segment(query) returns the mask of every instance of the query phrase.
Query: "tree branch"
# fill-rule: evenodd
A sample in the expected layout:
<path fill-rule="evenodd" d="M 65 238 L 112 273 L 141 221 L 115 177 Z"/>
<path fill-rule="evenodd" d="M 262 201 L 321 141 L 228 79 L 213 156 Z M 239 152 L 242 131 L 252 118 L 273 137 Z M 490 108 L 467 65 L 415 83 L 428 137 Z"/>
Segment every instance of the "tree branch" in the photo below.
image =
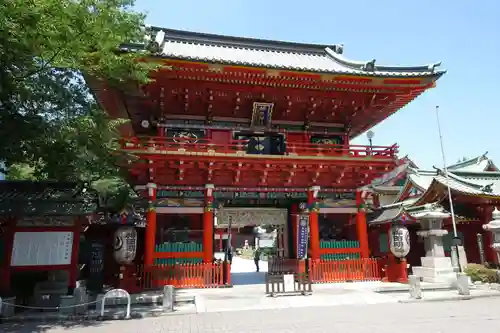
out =
<path fill-rule="evenodd" d="M 48 61 L 44 61 L 41 57 L 42 65 L 39 69 L 32 71 L 25 75 L 17 77 L 14 77 L 14 80 L 18 81 L 19 80 L 23 80 L 39 73 L 46 70 L 52 62 L 59 54 L 62 50 L 62 48 L 59 48 Z"/>

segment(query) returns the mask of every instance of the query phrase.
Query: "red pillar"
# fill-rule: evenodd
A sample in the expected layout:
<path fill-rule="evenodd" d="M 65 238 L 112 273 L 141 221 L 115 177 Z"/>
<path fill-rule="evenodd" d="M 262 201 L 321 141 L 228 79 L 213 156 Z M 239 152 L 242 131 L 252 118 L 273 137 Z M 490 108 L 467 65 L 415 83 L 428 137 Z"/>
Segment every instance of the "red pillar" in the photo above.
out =
<path fill-rule="evenodd" d="M 361 258 L 369 258 L 369 250 L 368 233 L 366 220 L 366 216 L 363 199 L 360 191 L 356 191 L 356 204 L 358 210 L 356 216 L 356 228 L 358 240 L 359 241 Z"/>
<path fill-rule="evenodd" d="M 144 265 L 150 266 L 154 264 L 154 257 L 156 242 L 156 223 L 157 219 L 155 203 L 156 199 L 156 184 L 152 183 L 148 183 L 146 186 L 148 190 L 148 203 L 149 207 L 146 216 L 146 225 L 144 247 Z"/>
<path fill-rule="evenodd" d="M 399 273 L 398 282 L 403 283 L 407 283 L 408 281 L 407 261 L 406 259 L 407 258 L 399 258 L 398 261 Z"/>
<path fill-rule="evenodd" d="M 208 183 L 205 187 L 205 209 L 203 215 L 203 262 L 207 263 L 211 263 L 213 260 L 213 251 L 214 229 L 214 224 L 213 201 L 213 193 L 214 185 Z"/>
<path fill-rule="evenodd" d="M 309 221 L 310 237 L 310 241 L 311 259 L 315 260 L 320 259 L 320 247 L 318 215 L 319 211 L 319 207 L 317 207 L 317 196 L 319 192 L 320 188 L 319 186 L 314 186 L 309 189 L 308 194 Z"/>

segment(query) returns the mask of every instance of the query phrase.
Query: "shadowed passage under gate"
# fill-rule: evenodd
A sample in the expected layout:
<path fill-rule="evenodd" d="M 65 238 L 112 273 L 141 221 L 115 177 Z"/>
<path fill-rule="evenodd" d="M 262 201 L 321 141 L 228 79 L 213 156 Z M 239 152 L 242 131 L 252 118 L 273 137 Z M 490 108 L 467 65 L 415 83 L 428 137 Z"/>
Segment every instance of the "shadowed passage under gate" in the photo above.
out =
<path fill-rule="evenodd" d="M 267 261 L 259 261 L 260 271 L 256 273 L 256 269 L 254 261 L 250 259 L 246 259 L 235 256 L 233 259 L 231 267 L 231 283 L 234 285 L 246 285 L 261 284 L 265 284 L 265 275 L 268 270 L 268 265 Z"/>

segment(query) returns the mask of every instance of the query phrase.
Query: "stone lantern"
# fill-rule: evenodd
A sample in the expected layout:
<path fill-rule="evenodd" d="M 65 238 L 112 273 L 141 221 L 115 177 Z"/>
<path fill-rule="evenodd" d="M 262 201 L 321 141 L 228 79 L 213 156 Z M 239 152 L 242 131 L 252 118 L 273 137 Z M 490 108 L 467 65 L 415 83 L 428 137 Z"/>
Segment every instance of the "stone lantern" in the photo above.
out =
<path fill-rule="evenodd" d="M 492 232 L 493 234 L 493 243 L 491 244 L 491 248 L 492 248 L 496 251 L 498 256 L 500 253 L 500 212 L 495 206 L 495 209 L 492 214 L 492 216 L 493 220 L 488 223 L 483 225 L 483 229 L 486 231 Z"/>
<path fill-rule="evenodd" d="M 448 231 L 443 229 L 443 220 L 451 216 L 440 205 L 434 204 L 426 204 L 411 212 L 412 216 L 420 223 L 421 230 L 416 233 L 424 239 L 425 257 L 421 257 L 422 266 L 413 267 L 413 274 L 425 282 L 452 284 L 456 283 L 457 279 L 450 258 L 446 257 L 443 245 L 443 236 L 447 235 Z"/>

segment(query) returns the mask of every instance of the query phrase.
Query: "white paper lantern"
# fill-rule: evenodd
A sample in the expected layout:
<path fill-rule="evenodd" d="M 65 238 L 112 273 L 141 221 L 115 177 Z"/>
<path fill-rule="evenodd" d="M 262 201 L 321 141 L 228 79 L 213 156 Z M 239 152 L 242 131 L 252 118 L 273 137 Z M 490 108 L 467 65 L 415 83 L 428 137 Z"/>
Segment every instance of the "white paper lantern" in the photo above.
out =
<path fill-rule="evenodd" d="M 410 235 L 408 229 L 403 226 L 399 225 L 391 227 L 389 236 L 390 242 L 390 250 L 396 257 L 401 258 L 407 256 L 410 250 Z"/>
<path fill-rule="evenodd" d="M 137 230 L 133 227 L 128 226 L 126 227 L 121 227 L 116 230 L 114 236 L 114 257 L 118 264 L 130 264 L 135 259 L 137 248 Z"/>

